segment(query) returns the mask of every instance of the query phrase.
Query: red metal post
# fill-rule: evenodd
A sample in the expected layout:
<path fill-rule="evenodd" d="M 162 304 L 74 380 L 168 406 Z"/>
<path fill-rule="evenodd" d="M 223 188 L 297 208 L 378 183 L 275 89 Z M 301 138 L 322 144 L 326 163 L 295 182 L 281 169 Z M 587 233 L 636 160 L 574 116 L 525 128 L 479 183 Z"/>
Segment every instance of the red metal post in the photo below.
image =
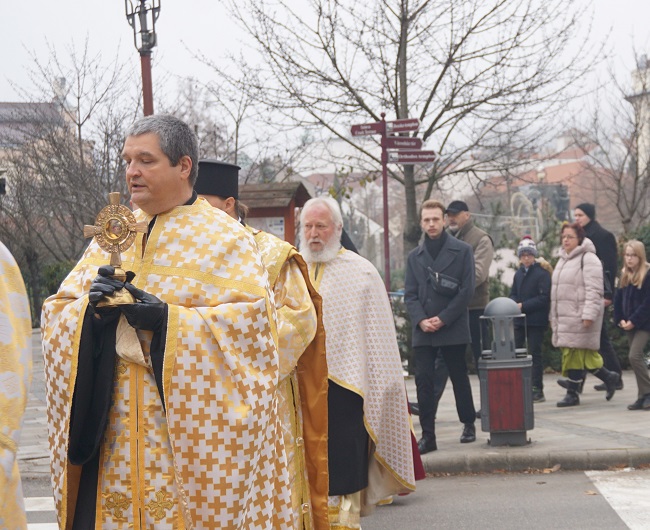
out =
<path fill-rule="evenodd" d="M 153 105 L 152 80 L 151 65 L 151 52 L 140 52 L 141 62 L 142 81 L 143 99 L 143 104 L 144 116 L 154 115 Z"/>
<path fill-rule="evenodd" d="M 389 237 L 389 223 L 388 200 L 388 179 L 387 170 L 388 156 L 386 144 L 386 128 L 385 113 L 381 113 L 381 143 L 382 151 L 381 155 L 382 167 L 383 202 L 384 245 L 384 253 L 385 283 L 387 292 L 390 292 L 391 281 L 390 280 L 390 260 Z"/>

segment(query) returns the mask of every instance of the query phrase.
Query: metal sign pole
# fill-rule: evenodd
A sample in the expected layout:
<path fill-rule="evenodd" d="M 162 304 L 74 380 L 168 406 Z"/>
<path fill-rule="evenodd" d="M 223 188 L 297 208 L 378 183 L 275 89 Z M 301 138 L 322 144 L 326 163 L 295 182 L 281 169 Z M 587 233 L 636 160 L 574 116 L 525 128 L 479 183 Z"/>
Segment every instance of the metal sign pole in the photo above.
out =
<path fill-rule="evenodd" d="M 390 270 L 389 228 L 388 201 L 388 179 L 387 170 L 388 156 L 386 142 L 387 135 L 386 128 L 385 113 L 381 113 L 381 143 L 382 151 L 381 155 L 382 167 L 383 202 L 384 245 L 384 255 L 385 283 L 387 292 L 391 291 Z"/>

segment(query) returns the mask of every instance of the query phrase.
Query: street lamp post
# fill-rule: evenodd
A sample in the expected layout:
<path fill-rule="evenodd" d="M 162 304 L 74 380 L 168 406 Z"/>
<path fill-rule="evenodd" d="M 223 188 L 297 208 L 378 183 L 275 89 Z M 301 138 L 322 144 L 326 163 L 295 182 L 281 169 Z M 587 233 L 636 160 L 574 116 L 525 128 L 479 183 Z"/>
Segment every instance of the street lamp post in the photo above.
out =
<path fill-rule="evenodd" d="M 145 0 L 140 0 L 138 5 L 134 7 L 131 0 L 125 0 L 125 10 L 128 23 L 133 28 L 135 48 L 139 51 L 141 59 L 142 82 L 143 90 L 143 107 L 145 116 L 153 115 L 153 100 L 151 66 L 151 54 L 153 49 L 157 43 L 157 38 L 155 30 L 155 23 L 158 18 L 160 11 L 160 0 L 152 0 L 148 2 Z"/>

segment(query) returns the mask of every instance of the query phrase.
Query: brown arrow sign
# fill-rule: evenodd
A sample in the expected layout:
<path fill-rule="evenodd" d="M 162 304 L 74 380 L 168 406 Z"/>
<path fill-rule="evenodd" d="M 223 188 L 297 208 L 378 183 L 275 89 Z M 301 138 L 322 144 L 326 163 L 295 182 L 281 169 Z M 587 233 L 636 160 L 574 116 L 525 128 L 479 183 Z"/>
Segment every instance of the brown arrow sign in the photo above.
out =
<path fill-rule="evenodd" d="M 407 151 L 394 151 L 388 153 L 388 161 L 391 163 L 409 164 L 424 163 L 429 163 L 435 161 L 435 155 L 434 151 L 426 151 L 411 150 Z"/>
<path fill-rule="evenodd" d="M 418 130 L 420 125 L 420 120 L 417 118 L 408 118 L 404 119 L 400 119 L 386 122 L 387 126 L 387 133 L 394 133 L 412 131 Z"/>
<path fill-rule="evenodd" d="M 420 138 L 396 137 L 387 137 L 385 141 L 385 147 L 388 149 L 421 149 L 423 143 Z"/>
<path fill-rule="evenodd" d="M 375 122 L 375 123 L 352 125 L 351 130 L 352 136 L 364 136 L 376 134 L 381 134 L 383 131 L 384 122 Z"/>

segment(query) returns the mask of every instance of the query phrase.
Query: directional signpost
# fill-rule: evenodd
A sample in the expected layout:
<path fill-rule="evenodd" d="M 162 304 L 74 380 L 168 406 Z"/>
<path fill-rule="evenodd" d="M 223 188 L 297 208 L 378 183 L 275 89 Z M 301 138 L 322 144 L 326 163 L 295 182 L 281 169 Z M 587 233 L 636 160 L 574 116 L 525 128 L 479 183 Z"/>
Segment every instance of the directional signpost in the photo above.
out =
<path fill-rule="evenodd" d="M 433 151 L 415 150 L 403 150 L 399 151 L 393 151 L 388 153 L 388 163 L 398 163 L 408 165 L 408 164 L 425 163 L 432 163 L 435 159 L 435 154 Z"/>
<path fill-rule="evenodd" d="M 365 124 L 352 125 L 351 132 L 353 137 L 381 134 L 382 156 L 383 210 L 384 231 L 385 283 L 387 291 L 390 291 L 390 263 L 389 240 L 388 199 L 387 163 L 395 163 L 409 165 L 434 162 L 435 158 L 435 152 L 421 150 L 423 143 L 419 138 L 403 136 L 388 136 L 397 134 L 415 131 L 419 130 L 420 122 L 418 118 L 406 118 L 385 122 L 385 113 L 381 113 L 381 121 Z"/>

